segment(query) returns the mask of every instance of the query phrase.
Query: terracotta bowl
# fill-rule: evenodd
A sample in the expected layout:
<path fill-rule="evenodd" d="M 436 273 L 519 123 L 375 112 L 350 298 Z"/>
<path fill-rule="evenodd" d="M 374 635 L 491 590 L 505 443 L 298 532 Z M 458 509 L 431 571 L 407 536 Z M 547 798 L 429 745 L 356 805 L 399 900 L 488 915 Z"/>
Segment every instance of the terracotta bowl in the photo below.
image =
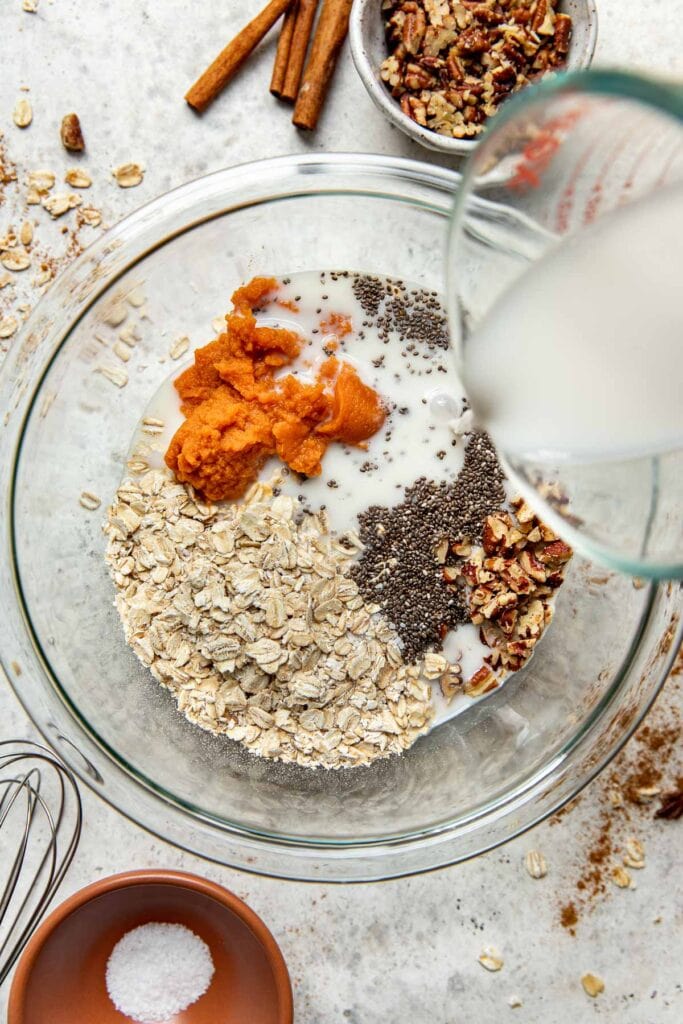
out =
<path fill-rule="evenodd" d="M 260 918 L 242 901 L 222 887 L 191 874 L 149 870 L 124 873 L 100 880 L 72 895 L 45 920 L 27 946 L 15 973 L 9 999 L 8 1024 L 131 1024 L 129 1018 L 119 1013 L 110 1000 L 105 987 L 105 966 L 115 944 L 128 930 L 153 921 L 183 924 L 201 937 L 210 949 L 216 971 L 208 991 L 195 1003 L 169 1020 L 169 1024 L 290 1024 L 293 1020 L 292 993 L 288 971 L 278 945 Z"/>

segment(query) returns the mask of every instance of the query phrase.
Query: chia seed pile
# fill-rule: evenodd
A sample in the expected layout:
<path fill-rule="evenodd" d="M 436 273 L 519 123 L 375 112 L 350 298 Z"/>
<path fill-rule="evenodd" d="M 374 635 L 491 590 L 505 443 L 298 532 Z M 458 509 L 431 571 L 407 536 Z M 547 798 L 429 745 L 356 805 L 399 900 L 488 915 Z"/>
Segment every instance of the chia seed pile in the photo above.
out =
<path fill-rule="evenodd" d="M 500 508 L 504 500 L 503 473 L 490 440 L 485 433 L 473 433 L 467 444 L 463 469 L 453 483 L 436 483 L 423 477 L 406 489 L 404 501 L 393 507 L 372 506 L 359 516 L 360 538 L 365 548 L 351 572 L 365 600 L 379 604 L 397 631 L 404 645 L 402 653 L 406 662 L 413 662 L 428 650 L 441 650 L 445 633 L 470 619 L 465 596 L 446 582 L 444 567 L 457 561 L 450 551 L 450 544 L 466 538 L 478 544 L 486 517 Z M 448 551 L 443 560 L 437 561 L 436 550 L 444 540 L 448 540 Z"/>
<path fill-rule="evenodd" d="M 419 289 L 408 289 L 402 280 L 380 278 L 367 275 L 355 275 L 352 284 L 354 294 L 366 314 L 374 323 L 383 342 L 388 343 L 390 334 L 396 331 L 400 343 L 409 342 L 405 350 L 407 354 L 417 354 L 419 346 L 423 348 L 422 359 L 432 358 L 434 349 L 448 349 L 449 345 L 446 316 L 436 292 Z M 367 322 L 362 326 L 370 326 Z"/>

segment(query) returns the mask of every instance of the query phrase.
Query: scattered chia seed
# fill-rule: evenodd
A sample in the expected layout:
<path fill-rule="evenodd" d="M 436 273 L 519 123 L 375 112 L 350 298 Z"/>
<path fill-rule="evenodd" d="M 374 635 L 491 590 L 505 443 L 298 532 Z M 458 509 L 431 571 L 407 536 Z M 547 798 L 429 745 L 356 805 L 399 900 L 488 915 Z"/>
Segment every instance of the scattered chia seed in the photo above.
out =
<path fill-rule="evenodd" d="M 391 332 L 396 332 L 400 343 L 408 341 L 412 344 L 416 343 L 432 351 L 437 348 L 448 349 L 449 344 L 446 315 L 436 293 L 424 290 L 408 290 L 401 280 L 383 279 L 367 275 L 358 275 L 353 278 L 353 291 L 363 310 L 376 323 L 381 341 L 386 341 Z"/>
<path fill-rule="evenodd" d="M 394 507 L 372 506 L 359 516 L 359 536 L 365 548 L 351 572 L 363 597 L 381 606 L 401 637 L 405 661 L 413 662 L 428 649 L 440 650 L 447 631 L 470 619 L 465 596 L 446 584 L 442 566 L 435 560 L 435 548 L 446 537 L 452 542 L 468 536 L 478 543 L 486 516 L 499 509 L 504 500 L 503 474 L 490 439 L 484 433 L 471 433 L 466 449 L 463 469 L 453 483 L 437 483 L 423 477 L 406 489 L 404 501 Z"/>

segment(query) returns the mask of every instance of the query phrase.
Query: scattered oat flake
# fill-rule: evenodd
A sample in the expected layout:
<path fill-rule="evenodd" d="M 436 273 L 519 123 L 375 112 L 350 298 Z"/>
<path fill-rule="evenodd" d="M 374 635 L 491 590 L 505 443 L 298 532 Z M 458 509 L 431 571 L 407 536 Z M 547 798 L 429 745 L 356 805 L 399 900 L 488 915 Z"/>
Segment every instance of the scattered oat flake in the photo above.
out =
<path fill-rule="evenodd" d="M 491 947 L 486 947 L 478 957 L 478 961 L 487 971 L 496 972 L 500 970 L 503 966 L 504 961 L 498 952 Z"/>
<path fill-rule="evenodd" d="M 627 888 L 631 886 L 631 877 L 628 871 L 624 867 L 617 865 L 612 869 L 611 876 L 612 881 L 620 888 Z"/>
<path fill-rule="evenodd" d="M 22 0 L 22 8 L 24 12 L 31 13 L 36 13 L 38 9 L 38 0 Z"/>
<path fill-rule="evenodd" d="M 144 174 L 143 168 L 138 163 L 127 163 L 121 165 L 114 169 L 113 174 L 119 186 L 123 188 L 135 187 L 142 182 Z"/>
<path fill-rule="evenodd" d="M 34 232 L 32 223 L 29 221 L 25 221 L 22 225 L 20 232 L 20 241 L 25 246 L 30 245 L 33 239 L 33 234 Z"/>
<path fill-rule="evenodd" d="M 508 1005 L 512 1008 L 520 1008 L 523 1004 L 521 998 L 517 995 L 511 995 L 508 1000 Z"/>
<path fill-rule="evenodd" d="M 537 879 L 545 877 L 548 869 L 546 860 L 541 852 L 534 850 L 529 850 L 525 857 L 525 866 L 527 871 L 532 878 Z"/>
<path fill-rule="evenodd" d="M 14 109 L 13 116 L 14 123 L 20 128 L 25 128 L 31 124 L 33 117 L 33 112 L 29 100 L 25 98 L 21 98 L 17 102 Z"/>
<path fill-rule="evenodd" d="M 85 508 L 92 511 L 97 509 L 101 504 L 101 499 L 94 493 L 87 491 L 83 491 L 80 496 L 79 501 L 80 505 Z"/>
<path fill-rule="evenodd" d="M 581 983 L 585 991 L 591 998 L 595 998 L 604 991 L 605 986 L 603 980 L 598 976 L 591 973 L 586 973 L 581 978 Z"/>
<path fill-rule="evenodd" d="M 92 184 L 92 178 L 87 172 L 79 168 L 70 168 L 65 175 L 65 182 L 72 187 L 85 189 L 90 187 Z"/>
<path fill-rule="evenodd" d="M 144 294 L 140 288 L 135 288 L 127 294 L 126 301 L 135 308 L 140 308 L 144 305 L 146 300 Z"/>
<path fill-rule="evenodd" d="M 105 323 L 112 327 L 120 326 L 125 320 L 128 314 L 124 305 L 120 302 L 116 302 L 109 307 L 103 318 Z"/>
<path fill-rule="evenodd" d="M 619 790 L 613 788 L 608 791 L 608 797 L 611 804 L 616 810 L 624 807 L 625 803 L 623 795 L 620 790 Z"/>
<path fill-rule="evenodd" d="M 28 173 L 27 183 L 30 188 L 35 189 L 40 195 L 45 194 L 54 186 L 56 178 L 53 172 L 44 169 L 40 169 Z"/>
<path fill-rule="evenodd" d="M 140 334 L 136 325 L 134 324 L 127 324 L 119 333 L 119 339 L 131 348 L 135 347 L 136 343 L 140 340 Z"/>
<path fill-rule="evenodd" d="M 12 336 L 17 330 L 19 325 L 17 319 L 12 315 L 0 318 L 0 339 L 6 339 Z"/>
<path fill-rule="evenodd" d="M 623 859 L 624 865 L 627 867 L 639 870 L 645 867 L 645 854 L 643 844 L 637 839 L 632 837 L 627 839 L 625 845 L 626 853 Z"/>
<path fill-rule="evenodd" d="M 8 270 L 18 272 L 26 270 L 31 265 L 31 260 L 29 256 L 25 251 L 17 249 L 11 249 L 0 253 L 0 263 Z"/>
<path fill-rule="evenodd" d="M 128 362 L 131 356 L 131 350 L 126 344 L 118 340 L 113 346 L 113 352 L 122 362 Z"/>
<path fill-rule="evenodd" d="M 174 341 L 169 351 L 171 358 L 175 360 L 178 359 L 188 351 L 190 344 L 190 339 L 186 336 L 182 336 Z"/>
<path fill-rule="evenodd" d="M 4 274 L 0 274 L 0 290 L 10 284 L 13 280 L 10 274 L 6 273 Z"/>
<path fill-rule="evenodd" d="M 102 220 L 101 212 L 92 206 L 83 206 L 79 212 L 80 217 L 84 223 L 91 227 L 96 227 L 100 225 Z"/>
<path fill-rule="evenodd" d="M 128 382 L 128 374 L 120 368 L 104 365 L 102 366 L 98 366 L 95 371 L 101 374 L 114 385 L 119 388 L 123 388 Z"/>
<path fill-rule="evenodd" d="M 633 795 L 638 803 L 651 803 L 661 792 L 661 787 L 654 785 L 649 786 L 643 786 L 634 788 Z"/>
<path fill-rule="evenodd" d="M 211 326 L 214 332 L 218 334 L 225 332 L 226 326 L 226 322 L 224 317 L 215 317 L 211 322 Z"/>
<path fill-rule="evenodd" d="M 52 279 L 52 272 L 49 268 L 45 268 L 40 274 L 38 274 L 32 283 L 37 287 L 41 287 L 49 283 Z"/>
<path fill-rule="evenodd" d="M 73 193 L 57 193 L 42 199 L 42 205 L 50 214 L 55 220 L 75 207 L 82 205 L 82 198 Z"/>

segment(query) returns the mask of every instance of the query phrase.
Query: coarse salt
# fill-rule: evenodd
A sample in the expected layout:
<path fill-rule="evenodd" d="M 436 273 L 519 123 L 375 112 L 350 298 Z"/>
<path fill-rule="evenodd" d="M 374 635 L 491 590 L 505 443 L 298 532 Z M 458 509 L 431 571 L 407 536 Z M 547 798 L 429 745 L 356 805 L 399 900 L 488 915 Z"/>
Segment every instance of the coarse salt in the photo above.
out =
<path fill-rule="evenodd" d="M 194 1003 L 207 991 L 214 973 L 214 966 L 209 948 L 203 940 L 189 929 L 179 924 L 161 923 L 148 923 L 127 932 L 113 948 L 106 967 L 106 984 L 109 997 L 119 1012 L 143 1024 L 167 1021 Z"/>

